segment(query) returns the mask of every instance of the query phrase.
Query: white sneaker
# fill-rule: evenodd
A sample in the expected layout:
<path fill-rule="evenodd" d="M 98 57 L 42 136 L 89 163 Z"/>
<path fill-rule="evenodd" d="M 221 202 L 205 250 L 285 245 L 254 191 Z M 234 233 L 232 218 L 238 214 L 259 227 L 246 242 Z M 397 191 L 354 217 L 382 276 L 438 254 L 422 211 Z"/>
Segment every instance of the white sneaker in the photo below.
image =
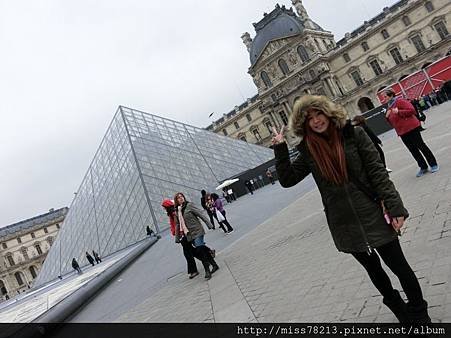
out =
<path fill-rule="evenodd" d="M 388 168 L 386 168 L 387 172 L 390 173 L 392 172 L 392 170 Z"/>

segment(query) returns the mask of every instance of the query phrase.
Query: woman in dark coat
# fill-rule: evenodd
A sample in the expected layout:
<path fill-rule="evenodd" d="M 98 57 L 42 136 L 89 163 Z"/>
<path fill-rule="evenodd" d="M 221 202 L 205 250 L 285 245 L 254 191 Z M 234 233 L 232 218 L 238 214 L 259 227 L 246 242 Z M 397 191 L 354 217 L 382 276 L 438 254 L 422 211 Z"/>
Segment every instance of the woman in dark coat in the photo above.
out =
<path fill-rule="evenodd" d="M 408 215 L 399 194 L 390 180 L 387 172 L 371 140 L 362 128 L 353 126 L 346 122 L 347 114 L 344 109 L 323 96 L 306 95 L 295 102 L 290 123 L 292 132 L 303 139 L 298 146 L 300 154 L 291 164 L 288 149 L 283 134 L 283 128 L 279 133 L 274 129 L 273 141 L 276 160 L 276 169 L 282 187 L 291 187 L 298 183 L 311 173 L 317 185 L 321 195 L 329 228 L 338 251 L 352 254 L 355 258 L 366 270 L 372 282 L 382 295 L 384 304 L 388 306 L 401 323 L 430 322 L 427 310 L 427 304 L 423 297 L 421 288 L 415 275 L 405 258 L 399 243 L 397 234 Z M 382 267 L 380 257 L 398 278 L 409 301 L 406 306 L 398 291 L 394 289 L 388 276 Z M 387 224 L 383 214 L 382 201 L 391 218 L 391 224 Z"/>
<path fill-rule="evenodd" d="M 187 201 L 183 193 L 179 192 L 174 196 L 174 204 L 176 211 L 176 228 L 175 230 L 176 242 L 180 241 L 180 234 L 181 232 L 191 246 L 192 244 L 196 251 L 196 257 L 200 257 L 205 270 L 205 277 L 207 280 L 211 278 L 211 274 L 217 271 L 219 268 L 213 257 L 209 248 L 205 244 L 204 239 L 205 231 L 199 220 L 200 219 L 206 224 L 209 229 L 214 228 L 205 215 L 194 204 Z M 209 266 L 209 265 L 213 266 L 211 272 Z"/>

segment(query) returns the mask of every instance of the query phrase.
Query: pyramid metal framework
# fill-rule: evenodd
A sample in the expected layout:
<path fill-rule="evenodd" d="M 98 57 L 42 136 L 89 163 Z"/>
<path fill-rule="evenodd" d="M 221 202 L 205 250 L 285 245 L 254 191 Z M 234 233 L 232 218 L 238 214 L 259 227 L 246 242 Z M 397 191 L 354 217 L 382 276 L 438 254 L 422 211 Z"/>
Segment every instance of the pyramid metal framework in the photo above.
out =
<path fill-rule="evenodd" d="M 183 191 L 188 199 L 199 203 L 201 189 L 212 191 L 223 180 L 255 167 L 273 158 L 273 150 L 220 135 L 189 125 L 136 110 L 120 106 L 117 111 L 71 204 L 69 212 L 36 280 L 36 287 L 72 270 L 71 263 L 74 256 L 81 265 L 86 263 L 85 252 L 95 250 L 102 256 L 106 256 L 125 248 L 145 238 L 147 225 L 157 233 L 168 227 L 167 216 L 161 206 L 163 198 L 172 198 L 177 191 Z"/>

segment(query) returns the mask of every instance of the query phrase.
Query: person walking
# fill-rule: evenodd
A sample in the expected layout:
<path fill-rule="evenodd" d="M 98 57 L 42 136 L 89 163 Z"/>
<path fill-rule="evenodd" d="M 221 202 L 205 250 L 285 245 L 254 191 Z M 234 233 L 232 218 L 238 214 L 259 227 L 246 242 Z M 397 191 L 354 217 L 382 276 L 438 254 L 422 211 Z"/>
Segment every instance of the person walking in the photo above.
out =
<path fill-rule="evenodd" d="M 207 205 L 207 199 L 210 195 L 204 190 L 201 190 L 201 205 L 204 210 L 206 210 L 207 213 L 209 217 L 211 223 L 213 227 L 213 231 L 215 228 L 215 226 L 213 218 L 214 217 L 213 213 Z"/>
<path fill-rule="evenodd" d="M 82 272 L 81 268 L 80 268 L 78 263 L 76 259 L 74 258 L 73 257 L 72 264 L 73 269 L 75 269 L 76 270 L 78 274 L 82 274 Z"/>
<path fill-rule="evenodd" d="M 217 194 L 212 192 L 211 196 L 216 213 L 219 224 L 219 226 L 226 234 L 231 233 L 234 231 L 234 230 L 228 221 L 226 217 L 226 212 L 223 206 L 223 204 L 221 200 Z"/>
<path fill-rule="evenodd" d="M 219 268 L 214 258 L 210 249 L 206 245 L 204 239 L 205 231 L 199 219 L 203 221 L 209 229 L 212 229 L 212 225 L 202 212 L 191 202 L 187 201 L 183 193 L 179 192 L 174 195 L 174 205 L 176 212 L 176 217 L 175 238 L 176 242 L 180 242 L 180 234 L 182 233 L 184 237 L 186 237 L 187 242 L 194 246 L 197 257 L 199 257 L 205 270 L 205 279 L 209 280 L 214 272 L 216 272 Z M 213 266 L 211 272 L 210 270 L 209 265 Z"/>
<path fill-rule="evenodd" d="M 195 254 L 193 245 L 187 239 L 183 232 L 179 231 L 178 235 L 179 239 L 179 243 L 181 244 L 183 249 L 183 253 L 187 263 L 187 271 L 190 279 L 194 278 L 199 274 L 196 263 L 194 257 Z M 169 218 L 170 229 L 172 236 L 176 237 L 176 210 L 173 201 L 169 199 L 163 199 L 162 206 L 165 210 Z"/>
<path fill-rule="evenodd" d="M 398 239 L 398 232 L 409 215 L 371 140 L 362 128 L 353 126 L 348 121 L 345 109 L 323 96 L 306 95 L 295 102 L 290 120 L 290 129 L 296 135 L 303 138 L 298 147 L 300 154 L 291 164 L 287 145 L 284 137 L 283 128 L 278 132 L 273 128 L 273 137 L 272 141 L 276 160 L 276 169 L 281 185 L 286 188 L 296 185 L 311 173 L 318 187 L 323 203 L 328 225 L 336 247 L 339 251 L 351 254 L 366 270 L 373 284 L 383 296 L 383 302 L 395 315 L 401 323 L 429 323 L 430 319 L 420 285 L 413 271 L 405 258 Z M 398 278 L 408 300 L 407 305 L 395 289 L 381 264 L 380 258 Z"/>
<path fill-rule="evenodd" d="M 94 263 L 94 259 L 87 251 L 86 253 L 86 257 L 89 263 L 93 266 L 95 265 Z"/>
<path fill-rule="evenodd" d="M 392 170 L 388 168 L 387 168 L 385 156 L 383 151 L 381 147 L 382 147 L 382 142 L 378 136 L 369 128 L 366 122 L 366 118 L 362 115 L 358 115 L 354 117 L 352 121 L 355 126 L 359 126 L 364 129 L 364 130 L 370 138 L 379 154 L 382 162 L 388 173 L 392 172 Z"/>
<path fill-rule="evenodd" d="M 395 93 L 391 90 L 387 90 L 383 93 L 388 101 L 388 109 L 386 113 L 386 117 L 389 123 L 392 125 L 396 132 L 417 162 L 419 168 L 420 168 L 415 177 L 420 177 L 428 172 L 428 163 L 433 174 L 440 169 L 432 152 L 422 139 L 421 132 L 421 123 L 415 116 L 416 110 L 409 101 L 399 97 L 395 97 Z"/>
<path fill-rule="evenodd" d="M 92 249 L 92 253 L 95 260 L 97 264 L 101 262 L 102 262 L 102 261 L 98 253 L 93 250 Z"/>

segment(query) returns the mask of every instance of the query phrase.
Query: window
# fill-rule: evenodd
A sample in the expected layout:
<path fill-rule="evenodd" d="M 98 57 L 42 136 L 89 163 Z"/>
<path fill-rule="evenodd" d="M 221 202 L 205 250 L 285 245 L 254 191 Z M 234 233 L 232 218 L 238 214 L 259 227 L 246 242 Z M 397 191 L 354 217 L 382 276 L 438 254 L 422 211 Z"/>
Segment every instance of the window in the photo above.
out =
<path fill-rule="evenodd" d="M 313 80 L 316 76 L 315 71 L 312 69 L 310 69 L 309 72 L 310 78 Z"/>
<path fill-rule="evenodd" d="M 345 61 L 346 62 L 350 62 L 351 60 L 348 54 L 349 53 L 345 53 L 344 52 L 343 57 Z"/>
<path fill-rule="evenodd" d="M 260 75 L 263 81 L 267 87 L 271 87 L 272 85 L 271 81 L 268 75 L 265 71 L 262 71 Z"/>
<path fill-rule="evenodd" d="M 390 35 L 389 34 L 386 29 L 384 29 L 381 31 L 381 35 L 382 35 L 384 39 L 388 39 Z"/>
<path fill-rule="evenodd" d="M 426 8 L 428 12 L 432 12 L 434 10 L 433 3 L 432 5 L 431 1 L 427 1 L 425 4 L 425 8 Z"/>
<path fill-rule="evenodd" d="M 280 111 L 279 114 L 280 117 L 284 125 L 287 126 L 288 124 L 288 119 L 286 113 L 284 111 Z"/>
<path fill-rule="evenodd" d="M 227 130 L 225 129 L 222 130 L 222 131 L 224 135 L 224 136 L 228 136 Z"/>
<path fill-rule="evenodd" d="M 374 60 L 369 63 L 375 74 L 377 76 L 381 74 L 382 74 L 382 70 L 380 66 L 378 61 L 376 60 Z"/>
<path fill-rule="evenodd" d="M 444 40 L 449 34 L 448 30 L 447 29 L 445 23 L 444 25 L 443 21 L 442 21 L 435 24 L 434 27 L 437 32 L 442 40 Z"/>
<path fill-rule="evenodd" d="M 363 50 L 366 51 L 370 50 L 369 49 L 369 46 L 367 42 L 363 42 L 361 45 Z"/>
<path fill-rule="evenodd" d="M 45 226 L 44 229 L 43 229 L 45 234 L 49 233 L 48 232 L 47 228 Z"/>
<path fill-rule="evenodd" d="M 16 272 L 15 275 L 16 280 L 19 286 L 22 286 L 24 284 L 21 273 L 20 272 Z"/>
<path fill-rule="evenodd" d="M 425 50 L 426 49 L 422 41 L 420 36 L 418 34 L 416 35 L 411 37 L 411 39 L 418 53 L 419 53 Z"/>
<path fill-rule="evenodd" d="M 56 224 L 56 228 L 59 229 L 60 229 L 60 225 L 58 224 Z"/>
<path fill-rule="evenodd" d="M 7 256 L 6 257 L 8 262 L 10 266 L 14 266 L 15 264 L 15 262 L 12 256 L 13 255 L 9 255 Z"/>
<path fill-rule="evenodd" d="M 35 239 L 33 238 L 35 238 L 35 234 L 32 232 L 31 234 L 30 232 L 31 238 Z"/>
<path fill-rule="evenodd" d="M 25 260 L 28 260 L 29 258 L 27 250 L 27 247 L 26 249 L 25 247 L 21 249 L 22 254 Z"/>
<path fill-rule="evenodd" d="M 358 70 L 351 72 L 351 77 L 352 77 L 356 85 L 356 86 L 360 86 L 363 85 L 363 81 Z"/>
<path fill-rule="evenodd" d="M 307 51 L 303 45 L 299 45 L 297 49 L 297 51 L 300 57 L 302 62 L 304 63 L 310 60 L 310 57 Z"/>
<path fill-rule="evenodd" d="M 289 73 L 289 69 L 287 65 L 287 64 L 284 59 L 280 59 L 278 62 L 278 64 L 283 74 L 286 75 Z"/>
<path fill-rule="evenodd" d="M 18 244 L 21 244 L 22 242 L 20 237 L 18 237 L 17 240 Z"/>
<path fill-rule="evenodd" d="M 246 117 L 249 122 L 253 120 L 252 119 L 250 115 L 251 114 L 246 114 Z"/>
<path fill-rule="evenodd" d="M 244 135 L 239 138 L 242 140 L 242 141 L 247 142 L 247 140 L 245 136 Z"/>
<path fill-rule="evenodd" d="M 389 52 L 393 59 L 396 65 L 397 65 L 403 62 L 403 59 L 400 53 L 398 48 L 394 47 L 396 48 L 391 49 Z"/>
<path fill-rule="evenodd" d="M 36 268 L 34 266 L 30 266 L 29 270 L 31 275 L 34 280 L 37 276 Z"/>
<path fill-rule="evenodd" d="M 53 238 L 54 237 L 50 236 L 46 239 L 50 246 L 53 244 Z"/>
<path fill-rule="evenodd" d="M 235 121 L 234 124 L 235 128 L 238 130 L 240 127 L 238 123 L 238 122 Z"/>
<path fill-rule="evenodd" d="M 403 22 L 405 26 L 409 26 L 411 23 L 410 18 L 408 16 L 404 16 L 402 19 Z"/>
<path fill-rule="evenodd" d="M 256 128 L 252 130 L 252 132 L 254 136 L 257 140 L 257 141 L 261 141 L 262 139 L 260 134 L 258 130 L 258 128 Z"/>
<path fill-rule="evenodd" d="M 272 132 L 272 125 L 270 121 L 266 121 L 265 124 L 266 128 L 267 128 L 269 133 L 271 134 Z"/>
<path fill-rule="evenodd" d="M 8 247 L 6 243 L 4 241 L 2 244 L 2 248 L 5 249 L 9 248 Z"/>
<path fill-rule="evenodd" d="M 36 250 L 39 256 L 40 255 L 43 253 L 39 244 L 36 244 L 35 247 Z"/>

